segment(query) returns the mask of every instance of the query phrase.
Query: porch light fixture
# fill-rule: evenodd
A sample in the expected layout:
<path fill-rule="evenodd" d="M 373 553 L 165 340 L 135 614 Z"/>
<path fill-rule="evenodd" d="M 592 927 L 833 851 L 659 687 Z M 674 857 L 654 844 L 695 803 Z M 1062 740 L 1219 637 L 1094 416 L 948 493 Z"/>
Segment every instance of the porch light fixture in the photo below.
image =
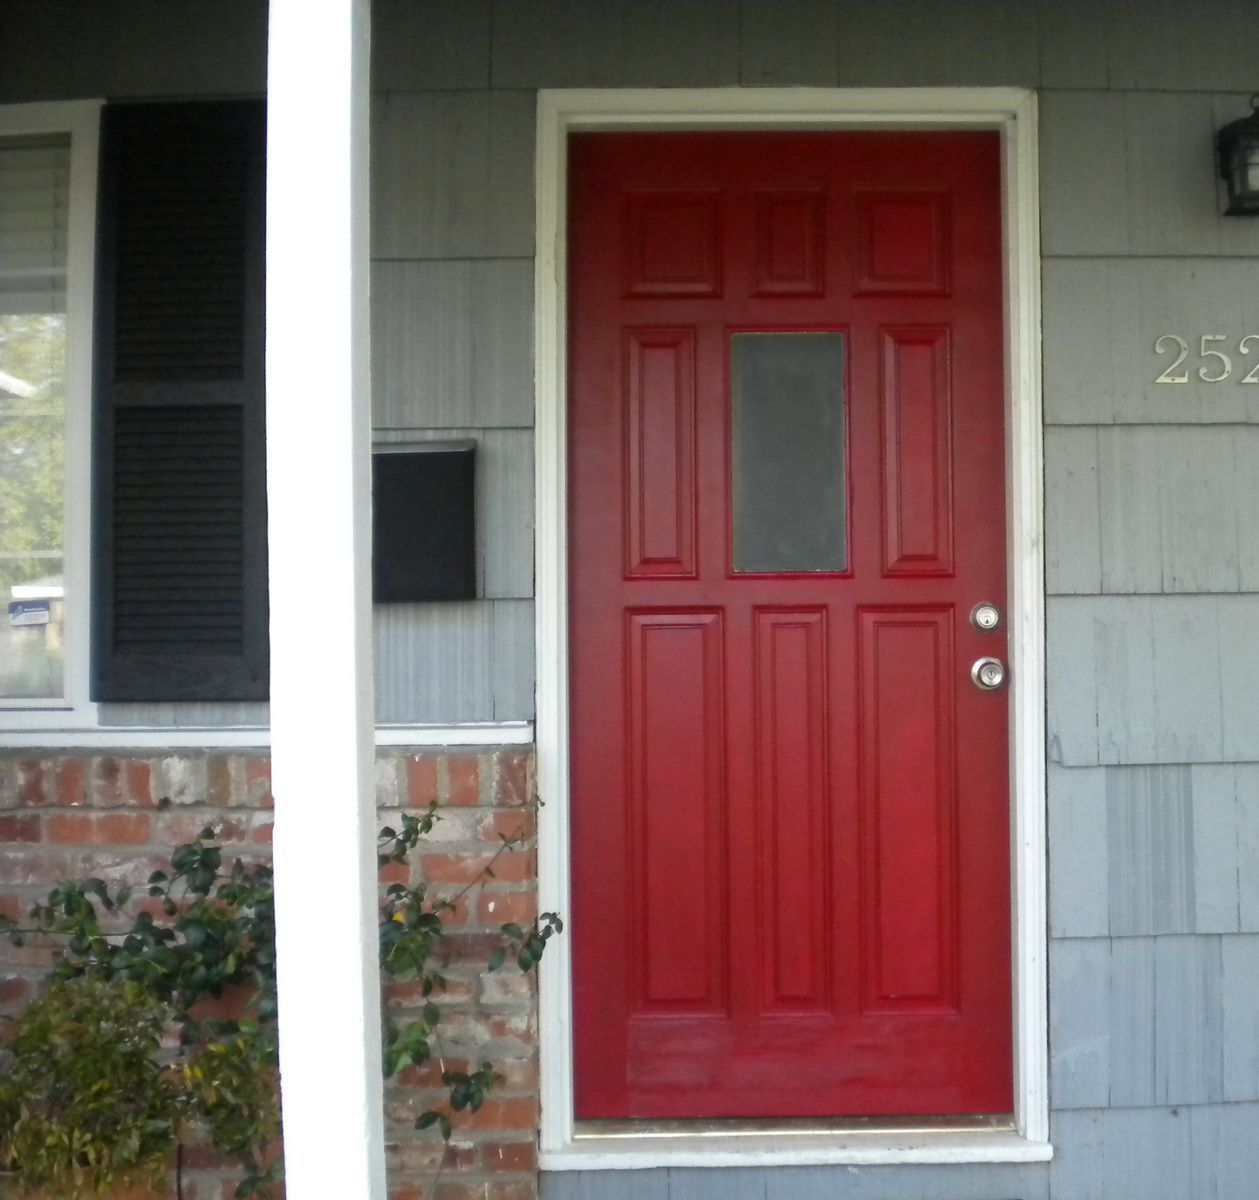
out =
<path fill-rule="evenodd" d="M 1250 98 L 1252 112 L 1250 116 L 1236 120 L 1223 127 L 1217 134 L 1217 149 L 1220 173 L 1226 182 L 1229 202 L 1224 215 L 1246 215 L 1259 216 L 1259 92 Z"/>

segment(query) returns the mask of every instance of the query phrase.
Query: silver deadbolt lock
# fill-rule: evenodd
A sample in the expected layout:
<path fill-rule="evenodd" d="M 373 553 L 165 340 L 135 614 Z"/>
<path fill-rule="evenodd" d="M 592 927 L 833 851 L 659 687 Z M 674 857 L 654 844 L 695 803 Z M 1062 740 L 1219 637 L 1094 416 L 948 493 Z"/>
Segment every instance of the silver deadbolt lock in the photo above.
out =
<path fill-rule="evenodd" d="M 974 606 L 970 614 L 970 621 L 974 628 L 981 632 L 989 632 L 996 629 L 1000 623 L 1000 613 L 997 607 L 989 602 L 980 602 Z"/>
<path fill-rule="evenodd" d="M 1005 668 L 1001 660 L 991 657 L 984 657 L 975 661 L 971 670 L 971 678 L 975 685 L 982 690 L 996 690 L 1004 684 L 1006 676 Z"/>

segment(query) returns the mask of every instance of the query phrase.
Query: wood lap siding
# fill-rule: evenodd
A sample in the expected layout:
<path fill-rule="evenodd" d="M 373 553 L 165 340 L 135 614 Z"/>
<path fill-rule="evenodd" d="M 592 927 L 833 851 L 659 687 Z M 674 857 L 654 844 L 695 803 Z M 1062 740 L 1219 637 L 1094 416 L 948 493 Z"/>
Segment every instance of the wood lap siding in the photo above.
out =
<path fill-rule="evenodd" d="M 95 698 L 106 700 L 254 700 L 267 694 L 262 268 L 263 107 L 254 101 L 215 104 L 139 105 L 107 107 L 103 127 L 97 370 L 97 473 Z"/>

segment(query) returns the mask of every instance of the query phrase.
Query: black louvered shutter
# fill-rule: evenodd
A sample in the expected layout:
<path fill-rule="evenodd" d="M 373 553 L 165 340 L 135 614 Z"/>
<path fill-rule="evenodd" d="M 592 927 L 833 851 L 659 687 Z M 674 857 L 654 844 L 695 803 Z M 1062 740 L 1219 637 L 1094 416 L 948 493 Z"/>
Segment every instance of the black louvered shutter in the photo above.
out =
<path fill-rule="evenodd" d="M 107 105 L 102 128 L 96 343 L 93 653 L 93 698 L 128 701 L 266 699 L 268 686 L 264 424 L 264 105 L 260 102 Z"/>

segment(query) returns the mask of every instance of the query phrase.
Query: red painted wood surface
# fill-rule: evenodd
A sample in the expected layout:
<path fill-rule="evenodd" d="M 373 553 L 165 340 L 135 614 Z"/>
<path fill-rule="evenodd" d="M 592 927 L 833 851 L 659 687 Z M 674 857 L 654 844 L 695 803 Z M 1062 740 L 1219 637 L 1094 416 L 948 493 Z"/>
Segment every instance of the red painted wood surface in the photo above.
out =
<path fill-rule="evenodd" d="M 976 657 L 1006 654 L 1005 630 L 979 634 L 967 620 L 974 603 L 1006 600 L 999 144 L 995 133 L 581 134 L 572 140 L 570 327 L 571 723 L 577 1117 L 771 1117 L 1010 1112 L 1012 1082 L 1007 693 L 980 693 L 968 677 Z M 747 331 L 829 331 L 845 335 L 846 504 L 834 532 L 847 548 L 844 571 L 738 574 L 732 569 L 730 339 Z"/>

